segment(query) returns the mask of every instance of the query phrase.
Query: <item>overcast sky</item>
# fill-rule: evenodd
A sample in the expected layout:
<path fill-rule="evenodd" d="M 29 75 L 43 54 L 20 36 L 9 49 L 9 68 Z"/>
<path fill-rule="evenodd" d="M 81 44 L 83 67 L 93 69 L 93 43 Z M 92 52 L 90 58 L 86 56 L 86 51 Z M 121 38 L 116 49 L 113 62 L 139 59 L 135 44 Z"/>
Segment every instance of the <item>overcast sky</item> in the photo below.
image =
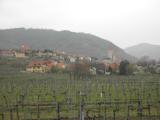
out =
<path fill-rule="evenodd" d="M 68 30 L 76 32 L 82 32 L 94 34 L 105 39 L 109 40 L 120 47 L 124 48 L 140 43 L 144 43 L 160 44 L 160 0 L 0 0 L 0 29 L 24 27 L 29 28 L 45 28 L 57 30 Z"/>

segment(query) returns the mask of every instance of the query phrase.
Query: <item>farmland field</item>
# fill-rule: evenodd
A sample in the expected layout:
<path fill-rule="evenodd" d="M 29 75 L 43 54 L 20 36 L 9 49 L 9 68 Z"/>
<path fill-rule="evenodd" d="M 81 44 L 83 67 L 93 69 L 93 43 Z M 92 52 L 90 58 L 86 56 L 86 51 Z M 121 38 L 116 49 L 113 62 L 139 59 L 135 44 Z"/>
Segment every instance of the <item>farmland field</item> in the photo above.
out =
<path fill-rule="evenodd" d="M 9 64 L 3 64 L 1 61 L 0 68 L 0 119 L 5 120 L 38 120 L 43 119 L 47 120 L 52 119 L 73 119 L 77 120 L 78 119 L 83 120 L 83 116 L 85 119 L 114 120 L 160 120 L 160 75 L 141 75 L 127 76 L 113 75 L 109 76 L 97 75 L 95 79 L 77 80 L 70 79 L 69 74 L 65 73 L 66 74 L 58 73 L 60 74 L 46 73 L 30 73 L 22 72 L 24 65 L 19 64 L 21 62 Z"/>

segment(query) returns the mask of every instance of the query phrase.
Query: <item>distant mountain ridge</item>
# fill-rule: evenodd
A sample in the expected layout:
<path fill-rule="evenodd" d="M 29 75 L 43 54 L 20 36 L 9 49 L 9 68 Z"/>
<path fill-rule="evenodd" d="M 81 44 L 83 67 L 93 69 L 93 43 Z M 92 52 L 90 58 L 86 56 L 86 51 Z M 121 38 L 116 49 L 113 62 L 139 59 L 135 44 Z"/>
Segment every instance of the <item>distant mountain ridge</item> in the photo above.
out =
<path fill-rule="evenodd" d="M 155 45 L 147 43 L 143 43 L 130 47 L 126 48 L 125 51 L 129 54 L 130 54 L 138 58 L 140 58 L 144 56 L 148 56 L 152 59 L 159 60 L 160 58 L 160 45 Z"/>
<path fill-rule="evenodd" d="M 112 49 L 114 52 L 115 56 L 119 59 L 126 59 L 132 61 L 136 59 L 123 51 L 125 50 L 123 50 L 112 43 L 111 42 L 96 36 L 90 34 L 82 33 L 77 33 L 64 30 L 65 31 L 59 31 L 44 29 L 32 29 L 18 28 L 14 28 L 16 29 L 12 29 L 0 30 L 0 49 L 13 48 L 19 48 L 21 44 L 27 44 L 33 49 L 56 49 L 64 51 L 69 53 L 76 54 L 84 55 L 93 57 L 102 58 L 106 56 L 107 54 L 107 50 Z"/>

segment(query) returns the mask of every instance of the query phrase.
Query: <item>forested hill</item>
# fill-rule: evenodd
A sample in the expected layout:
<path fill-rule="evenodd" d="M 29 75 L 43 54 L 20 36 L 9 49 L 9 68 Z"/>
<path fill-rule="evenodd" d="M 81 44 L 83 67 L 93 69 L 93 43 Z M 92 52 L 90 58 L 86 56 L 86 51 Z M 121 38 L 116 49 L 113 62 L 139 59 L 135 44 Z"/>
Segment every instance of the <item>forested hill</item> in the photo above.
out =
<path fill-rule="evenodd" d="M 107 51 L 110 49 L 112 50 L 118 59 L 126 59 L 134 61 L 136 59 L 126 53 L 120 48 L 115 45 L 111 42 L 107 40 L 101 38 L 94 35 L 83 33 L 79 33 L 67 31 L 59 31 L 44 29 L 32 29 L 18 28 L 14 28 L 16 29 L 12 29 L 0 30 L 0 49 L 15 48 L 19 48 L 21 44 L 25 44 L 29 45 L 32 49 L 56 49 L 71 53 L 77 54 L 90 56 L 94 57 L 101 58 L 105 57 L 107 55 Z"/>

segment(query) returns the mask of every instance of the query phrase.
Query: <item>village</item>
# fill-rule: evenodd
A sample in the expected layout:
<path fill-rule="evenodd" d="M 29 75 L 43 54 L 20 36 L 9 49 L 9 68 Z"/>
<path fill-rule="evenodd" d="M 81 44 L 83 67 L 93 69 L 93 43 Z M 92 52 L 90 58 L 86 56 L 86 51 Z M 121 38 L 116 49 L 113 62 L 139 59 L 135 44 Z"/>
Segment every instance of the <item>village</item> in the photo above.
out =
<path fill-rule="evenodd" d="M 27 45 L 21 45 L 19 49 L 0 50 L 0 57 L 12 58 L 21 59 L 27 59 L 28 61 L 23 71 L 23 72 L 38 73 L 46 73 L 53 72 L 51 73 L 65 72 L 70 71 L 68 72 L 73 72 L 77 69 L 79 69 L 79 72 L 89 73 L 93 75 L 100 74 L 109 75 L 114 74 L 118 74 L 120 73 L 120 69 L 121 63 L 126 62 L 126 65 L 128 65 L 126 69 L 127 69 L 125 74 L 143 74 L 145 73 L 160 74 L 160 63 L 159 61 L 151 60 L 146 61 L 147 57 L 145 59 L 145 56 L 139 60 L 135 63 L 130 63 L 126 60 L 121 60 L 117 58 L 114 54 L 114 50 L 113 52 L 110 48 L 108 51 L 106 49 L 106 56 L 103 57 L 105 58 L 99 59 L 95 57 L 66 53 L 65 51 L 55 50 L 56 49 L 51 50 L 49 49 L 39 50 L 34 50 L 30 49 Z M 80 67 L 78 68 L 78 64 Z"/>

